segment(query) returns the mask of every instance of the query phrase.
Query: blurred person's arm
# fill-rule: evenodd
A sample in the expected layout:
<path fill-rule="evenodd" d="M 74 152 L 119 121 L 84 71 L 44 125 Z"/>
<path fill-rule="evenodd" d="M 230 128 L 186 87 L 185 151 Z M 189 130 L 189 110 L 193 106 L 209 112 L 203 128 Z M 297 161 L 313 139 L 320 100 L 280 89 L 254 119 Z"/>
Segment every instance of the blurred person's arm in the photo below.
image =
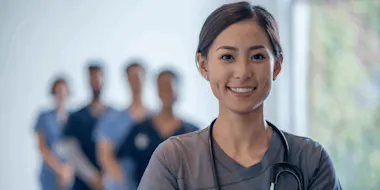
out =
<path fill-rule="evenodd" d="M 46 126 L 43 120 L 43 118 L 42 113 L 38 118 L 37 123 L 35 127 L 35 131 L 37 135 L 38 147 L 39 151 L 41 154 L 43 159 L 52 170 L 56 173 L 59 178 L 60 185 L 64 185 L 68 183 L 71 179 L 73 175 L 73 172 L 70 166 L 61 162 L 61 161 L 48 145 L 46 143 L 45 136 Z"/>
<path fill-rule="evenodd" d="M 116 114 L 100 121 L 97 128 L 96 132 L 94 133 L 97 144 L 97 151 L 98 155 L 97 156 L 103 168 L 107 174 L 109 174 L 116 183 L 122 186 L 125 186 L 124 175 L 123 170 L 120 164 L 115 155 L 115 139 L 120 138 L 125 131 L 123 125 L 117 123 L 117 116 Z"/>
<path fill-rule="evenodd" d="M 56 174 L 60 175 L 60 173 L 63 169 L 64 165 L 60 162 L 54 154 L 46 144 L 44 134 L 40 129 L 37 133 L 38 143 L 39 152 L 41 153 L 43 159 L 48 165 Z"/>
<path fill-rule="evenodd" d="M 77 176 L 88 184 L 96 189 L 101 189 L 102 185 L 102 178 L 100 173 L 95 166 L 92 165 L 92 164 L 82 151 L 79 143 L 76 139 L 76 135 L 77 131 L 75 131 L 78 126 L 75 125 L 74 118 L 70 116 L 66 125 L 63 132 L 63 136 L 61 141 L 56 147 L 59 154 L 63 156 L 67 161 L 74 169 Z"/>
<path fill-rule="evenodd" d="M 37 135 L 38 147 L 39 151 L 41 154 L 43 159 L 52 170 L 57 174 L 61 176 L 61 172 L 65 171 L 65 165 L 61 163 L 59 159 L 57 157 L 53 152 L 51 148 L 46 144 L 45 137 L 45 131 L 47 126 L 46 125 L 43 118 L 43 114 L 40 114 L 37 120 L 37 122 L 34 129 Z"/>
<path fill-rule="evenodd" d="M 59 154 L 63 156 L 71 166 L 73 166 L 78 177 L 84 180 L 87 184 L 91 184 L 99 180 L 100 175 L 98 171 L 90 162 L 81 150 L 80 151 L 79 145 L 75 139 L 71 138 L 62 141 L 57 147 Z"/>
<path fill-rule="evenodd" d="M 101 164 L 104 169 L 116 182 L 117 183 L 121 185 L 124 185 L 124 176 L 122 168 L 119 163 L 116 157 L 115 156 L 113 143 L 108 140 L 105 138 L 102 139 L 97 142 L 98 153 L 98 157 Z"/>

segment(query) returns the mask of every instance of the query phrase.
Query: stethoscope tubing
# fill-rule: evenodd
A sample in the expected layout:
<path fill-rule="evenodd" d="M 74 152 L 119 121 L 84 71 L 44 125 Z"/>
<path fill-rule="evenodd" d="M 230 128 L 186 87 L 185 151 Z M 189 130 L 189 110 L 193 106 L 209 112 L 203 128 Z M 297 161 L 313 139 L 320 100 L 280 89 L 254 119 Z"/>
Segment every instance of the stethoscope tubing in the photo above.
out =
<path fill-rule="evenodd" d="M 290 164 L 288 160 L 290 157 L 290 150 L 288 142 L 284 134 L 284 133 L 271 123 L 267 121 L 268 124 L 273 130 L 275 132 L 279 135 L 281 140 L 284 147 L 284 152 L 283 161 L 274 165 L 272 169 L 271 182 L 270 186 L 270 190 L 274 190 L 276 184 L 278 180 L 279 175 L 283 173 L 289 173 L 293 175 L 296 179 L 300 190 L 305 190 L 303 178 L 302 171 L 295 166 Z M 217 170 L 216 165 L 214 150 L 214 143 L 212 137 L 212 132 L 214 124 L 216 120 L 216 118 L 211 124 L 209 127 L 209 146 L 210 160 L 212 169 L 214 185 L 216 190 L 220 190 L 220 185 L 219 178 Z M 281 171 L 277 173 L 277 168 L 279 168 L 280 167 L 285 167 L 287 168 L 286 172 Z"/>

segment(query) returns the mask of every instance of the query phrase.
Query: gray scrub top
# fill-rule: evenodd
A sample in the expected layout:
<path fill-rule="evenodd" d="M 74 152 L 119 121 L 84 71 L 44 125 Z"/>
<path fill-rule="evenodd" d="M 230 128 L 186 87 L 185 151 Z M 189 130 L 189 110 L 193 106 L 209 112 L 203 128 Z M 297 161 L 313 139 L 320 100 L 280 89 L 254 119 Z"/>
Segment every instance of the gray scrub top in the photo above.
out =
<path fill-rule="evenodd" d="M 172 137 L 165 141 L 157 148 L 152 156 L 148 166 L 139 185 L 138 190 L 173 190 L 177 189 L 182 190 L 210 190 L 215 189 L 213 174 L 210 158 L 209 143 L 209 127 L 202 130 L 187 134 Z M 273 165 L 282 161 L 284 157 L 284 147 L 278 134 L 273 130 L 271 143 L 260 163 L 247 168 L 242 166 L 236 162 L 226 154 L 222 150 L 214 140 L 214 152 L 219 181 L 222 190 L 246 190 L 259 189 L 261 190 L 270 189 L 271 179 L 271 172 Z M 290 156 L 289 160 L 292 165 L 295 165 L 302 170 L 305 186 L 310 190 L 338 190 L 342 189 L 339 181 L 336 175 L 332 161 L 324 148 L 318 143 L 308 138 L 296 136 L 288 133 L 284 133 L 289 144 L 290 150 Z M 298 185 L 297 181 L 290 173 L 282 173 L 279 178 L 274 189 L 291 190 L 298 190 Z"/>

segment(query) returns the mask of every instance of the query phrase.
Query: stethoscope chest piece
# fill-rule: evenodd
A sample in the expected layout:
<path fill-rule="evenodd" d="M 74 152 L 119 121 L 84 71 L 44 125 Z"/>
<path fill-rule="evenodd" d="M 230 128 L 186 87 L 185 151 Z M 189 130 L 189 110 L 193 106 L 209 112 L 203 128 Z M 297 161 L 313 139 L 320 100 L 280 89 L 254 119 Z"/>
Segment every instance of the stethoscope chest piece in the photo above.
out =
<path fill-rule="evenodd" d="M 272 182 L 270 186 L 270 190 L 274 190 L 274 183 Z"/>

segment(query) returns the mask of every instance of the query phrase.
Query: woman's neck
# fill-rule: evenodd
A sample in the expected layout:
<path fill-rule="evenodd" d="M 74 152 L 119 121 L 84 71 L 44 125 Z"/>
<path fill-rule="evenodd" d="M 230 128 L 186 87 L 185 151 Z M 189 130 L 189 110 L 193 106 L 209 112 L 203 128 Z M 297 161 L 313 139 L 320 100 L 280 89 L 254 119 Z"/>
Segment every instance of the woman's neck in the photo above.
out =
<path fill-rule="evenodd" d="M 168 106 L 168 107 L 163 106 L 161 110 L 156 117 L 162 120 L 162 119 L 165 120 L 170 120 L 175 119 L 174 113 L 173 112 L 173 108 Z"/>
<path fill-rule="evenodd" d="M 66 122 L 68 115 L 66 108 L 64 103 L 57 103 L 57 105 L 56 109 L 57 115 L 59 122 L 63 124 L 66 123 Z"/>
<path fill-rule="evenodd" d="M 245 114 L 238 114 L 226 109 L 220 109 L 219 116 L 214 126 L 214 132 L 213 136 L 216 141 L 220 147 L 236 154 L 243 154 L 249 152 L 255 152 L 263 150 L 268 148 L 271 137 L 272 132 L 270 128 L 265 121 L 263 113 L 263 104 L 256 109 L 249 113 Z"/>
<path fill-rule="evenodd" d="M 141 100 L 139 100 L 133 99 L 133 100 L 132 104 L 128 107 L 128 111 L 130 115 L 133 119 L 135 121 L 139 121 L 145 118 L 147 114 L 148 111 L 147 110 L 143 104 Z"/>
<path fill-rule="evenodd" d="M 60 102 L 56 103 L 56 110 L 58 114 L 65 114 L 66 112 L 66 107 L 64 102 Z"/>
<path fill-rule="evenodd" d="M 176 130 L 180 127 L 182 122 L 180 119 L 176 118 L 173 112 L 173 108 L 170 106 L 166 107 L 164 106 L 158 114 L 153 118 L 153 122 L 159 132 L 159 133 L 162 138 L 166 138 L 174 134 Z"/>
<path fill-rule="evenodd" d="M 128 109 L 133 110 L 139 110 L 144 109 L 145 111 L 145 107 L 142 102 L 143 101 L 134 101 L 133 99 L 132 103 L 128 106 Z"/>
<path fill-rule="evenodd" d="M 143 107 L 142 98 L 141 94 L 139 93 L 134 93 L 132 96 L 132 100 L 131 107 L 133 106 L 140 107 L 138 106 Z"/>

